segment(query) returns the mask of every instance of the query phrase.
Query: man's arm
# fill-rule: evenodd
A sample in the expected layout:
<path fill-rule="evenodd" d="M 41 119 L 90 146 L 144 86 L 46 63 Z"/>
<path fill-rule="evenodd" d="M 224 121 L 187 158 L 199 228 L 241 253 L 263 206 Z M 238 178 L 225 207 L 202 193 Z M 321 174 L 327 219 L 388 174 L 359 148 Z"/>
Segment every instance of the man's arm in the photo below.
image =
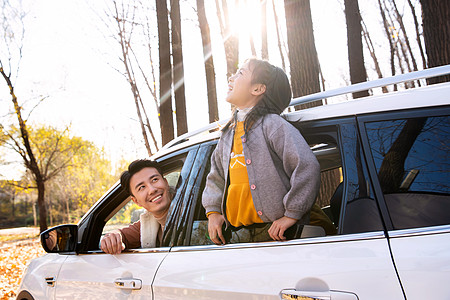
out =
<path fill-rule="evenodd" d="M 140 220 L 130 225 L 115 232 L 107 233 L 101 240 L 100 246 L 102 251 L 109 254 L 117 254 L 121 253 L 124 249 L 139 248 L 140 246 Z"/>

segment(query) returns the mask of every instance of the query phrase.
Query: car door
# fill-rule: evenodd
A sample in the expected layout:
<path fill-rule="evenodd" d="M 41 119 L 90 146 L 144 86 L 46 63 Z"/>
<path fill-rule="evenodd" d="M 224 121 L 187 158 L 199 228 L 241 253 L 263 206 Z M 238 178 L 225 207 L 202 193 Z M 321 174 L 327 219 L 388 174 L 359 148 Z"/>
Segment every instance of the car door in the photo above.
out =
<path fill-rule="evenodd" d="M 157 268 L 168 254 L 170 247 L 164 247 L 140 249 L 129 249 L 117 255 L 104 254 L 99 248 L 100 235 L 111 229 L 125 227 L 133 218 L 138 220 L 137 211 L 130 199 L 118 185 L 104 200 L 91 211 L 89 216 L 83 219 L 85 225 L 80 225 L 79 232 L 83 231 L 80 238 L 80 253 L 76 255 L 69 255 L 62 266 L 56 281 L 56 299 L 92 299 L 96 298 L 109 299 L 152 299 L 152 289 L 151 285 Z M 195 146 L 166 156 L 159 160 L 162 166 L 164 174 L 172 188 L 176 190 L 175 200 L 188 182 L 193 163 L 199 148 Z"/>
<path fill-rule="evenodd" d="M 364 138 L 367 138 L 367 154 L 370 159 L 372 171 L 376 179 L 377 194 L 386 202 L 392 224 L 388 231 L 394 261 L 406 295 L 408 299 L 446 299 L 450 297 L 450 291 L 445 280 L 450 277 L 450 186 L 449 153 L 450 127 L 449 106 L 431 109 L 425 109 L 365 117 L 360 119 L 360 125 Z"/>
<path fill-rule="evenodd" d="M 206 217 L 198 212 L 202 210 L 199 197 L 195 200 L 198 208 L 190 210 L 192 223 L 185 222 L 186 231 L 183 236 L 184 244 L 174 244 L 158 270 L 153 286 L 155 299 L 281 299 L 297 299 L 308 297 L 303 299 L 400 299 L 404 298 L 392 261 L 382 219 L 364 161 L 355 123 L 352 119 L 342 121 L 338 126 L 333 123 L 320 122 L 305 126 L 306 138 L 315 151 L 324 172 L 333 167 L 342 167 L 343 179 L 341 187 L 342 194 L 336 193 L 333 202 L 334 209 L 338 208 L 338 219 L 334 220 L 338 228 L 338 234 L 334 235 L 300 239 L 283 242 L 249 243 L 234 244 L 219 246 L 208 244 Z M 179 206 L 192 207 L 194 198 L 186 198 Z M 204 182 L 198 182 L 201 191 Z M 204 164 L 209 163 L 206 156 Z"/>

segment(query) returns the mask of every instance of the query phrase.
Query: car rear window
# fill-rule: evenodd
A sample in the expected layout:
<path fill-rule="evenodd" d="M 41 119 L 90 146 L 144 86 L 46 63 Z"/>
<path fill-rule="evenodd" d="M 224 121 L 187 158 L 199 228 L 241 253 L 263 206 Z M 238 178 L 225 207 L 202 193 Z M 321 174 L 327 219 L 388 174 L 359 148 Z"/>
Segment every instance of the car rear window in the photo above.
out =
<path fill-rule="evenodd" d="M 450 132 L 450 116 L 436 116 L 372 122 L 365 123 L 366 130 L 372 155 L 377 172 L 379 182 L 395 229 L 403 229 L 450 224 L 450 212 L 448 208 L 450 204 L 449 148 Z"/>

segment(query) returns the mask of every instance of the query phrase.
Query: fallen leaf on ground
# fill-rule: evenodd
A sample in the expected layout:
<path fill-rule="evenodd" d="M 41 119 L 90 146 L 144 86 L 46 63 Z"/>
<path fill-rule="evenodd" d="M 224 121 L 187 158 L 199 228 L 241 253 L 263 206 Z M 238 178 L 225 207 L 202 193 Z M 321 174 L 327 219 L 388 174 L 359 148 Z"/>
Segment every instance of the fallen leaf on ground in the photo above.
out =
<path fill-rule="evenodd" d="M 38 238 L 31 239 L 10 243 L 5 243 L 0 246 L 0 300 L 15 299 L 17 290 L 19 286 L 20 280 L 22 277 L 26 267 L 31 260 L 45 254 L 45 252 L 41 246 Z"/>

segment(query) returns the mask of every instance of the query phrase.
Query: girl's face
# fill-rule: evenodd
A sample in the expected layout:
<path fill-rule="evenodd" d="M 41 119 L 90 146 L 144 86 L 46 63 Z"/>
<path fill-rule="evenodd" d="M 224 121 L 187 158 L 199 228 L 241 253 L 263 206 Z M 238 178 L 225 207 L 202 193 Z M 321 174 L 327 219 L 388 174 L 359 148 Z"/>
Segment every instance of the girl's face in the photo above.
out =
<path fill-rule="evenodd" d="M 245 63 L 236 73 L 229 78 L 228 83 L 228 91 L 226 101 L 232 104 L 241 109 L 247 108 L 255 106 L 261 97 L 260 97 L 265 91 L 265 85 L 261 84 L 251 84 L 252 76 L 252 70 L 250 70 L 248 63 Z"/>

